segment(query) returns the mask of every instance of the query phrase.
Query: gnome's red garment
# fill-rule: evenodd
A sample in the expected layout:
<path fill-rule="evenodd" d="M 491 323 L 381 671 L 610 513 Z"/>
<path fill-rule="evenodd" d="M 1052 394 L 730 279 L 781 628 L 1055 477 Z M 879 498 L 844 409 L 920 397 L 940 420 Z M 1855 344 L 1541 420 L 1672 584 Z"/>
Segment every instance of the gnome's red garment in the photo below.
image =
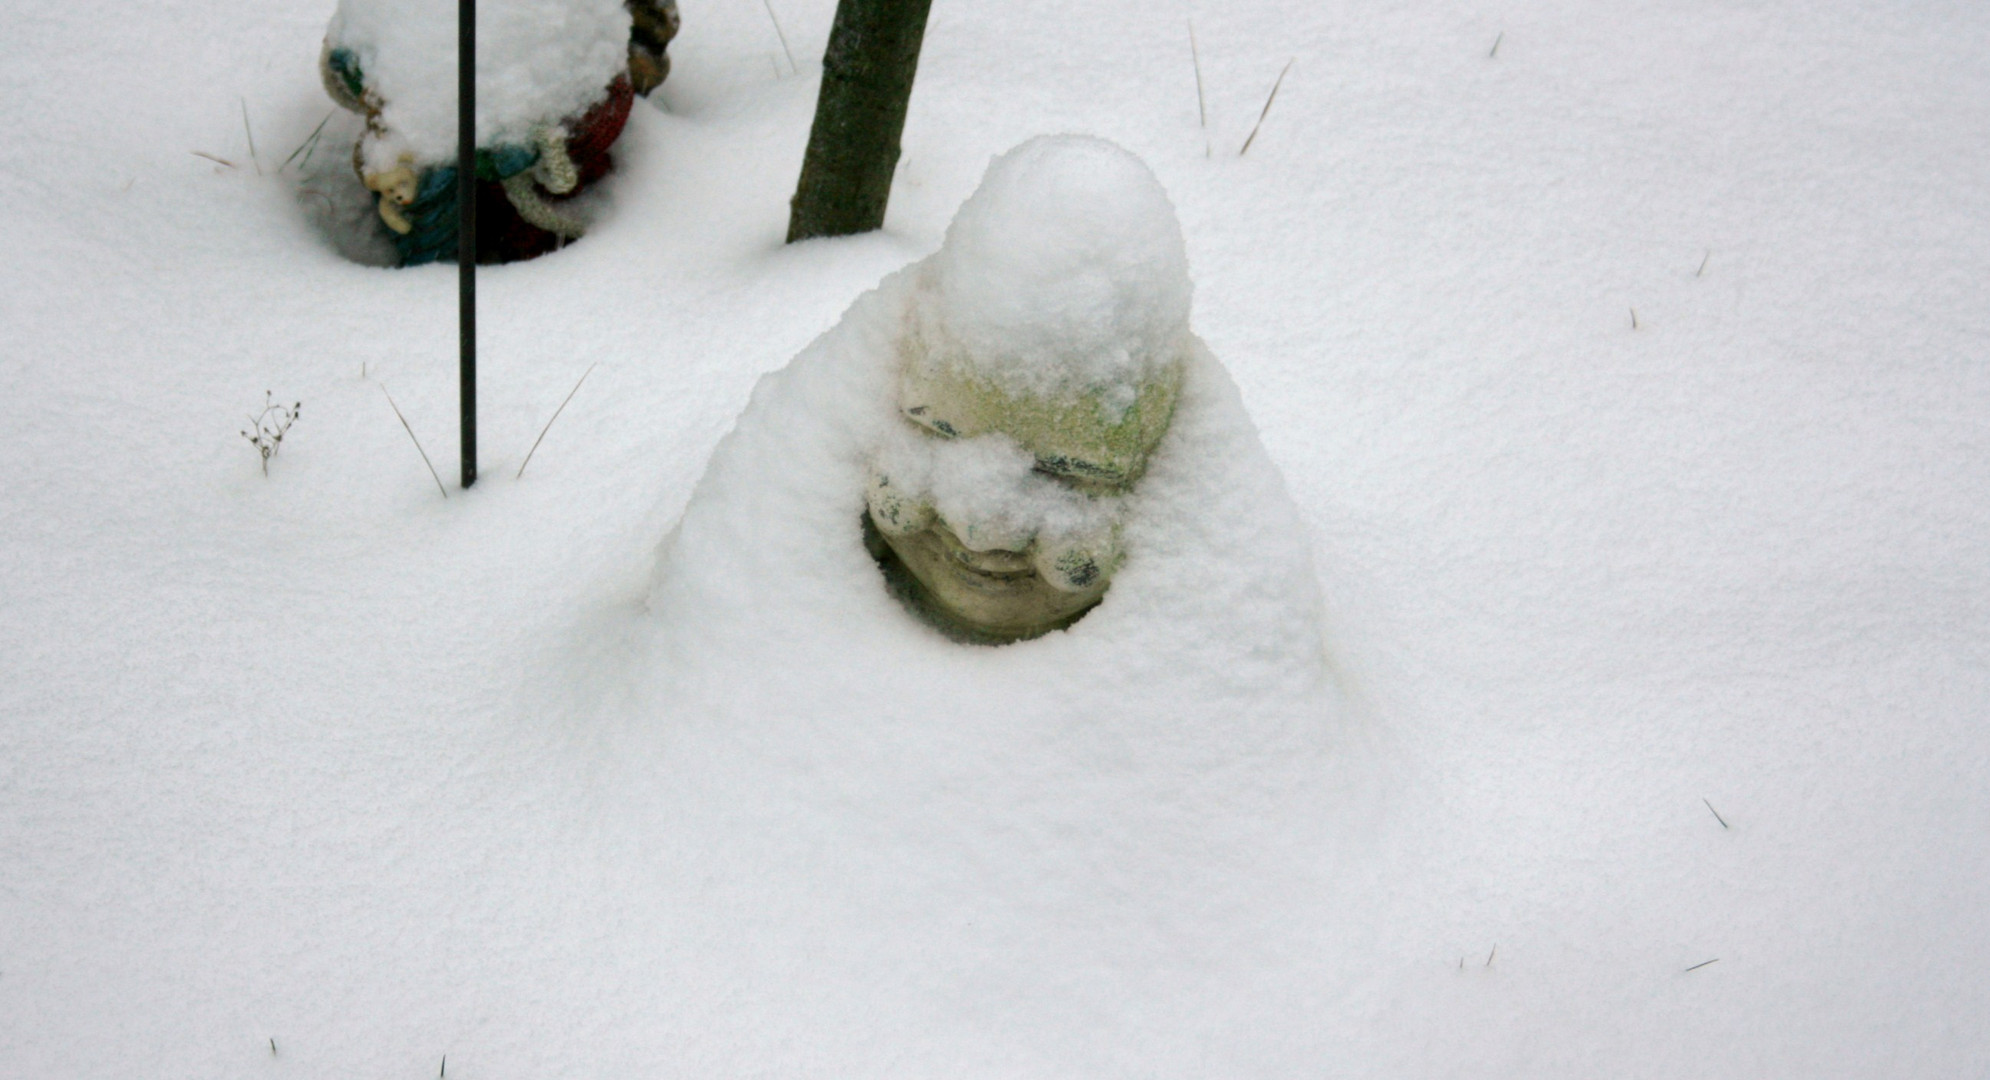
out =
<path fill-rule="evenodd" d="M 567 123 L 567 151 L 579 177 L 574 190 L 561 196 L 534 185 L 541 198 L 554 205 L 570 200 L 612 170 L 611 147 L 625 128 L 635 95 L 626 74 L 610 83 L 607 96 L 576 120 Z M 480 179 L 477 185 L 477 262 L 481 264 L 503 263 L 530 259 L 560 247 L 561 237 L 524 220 L 507 197 L 501 182 Z"/>

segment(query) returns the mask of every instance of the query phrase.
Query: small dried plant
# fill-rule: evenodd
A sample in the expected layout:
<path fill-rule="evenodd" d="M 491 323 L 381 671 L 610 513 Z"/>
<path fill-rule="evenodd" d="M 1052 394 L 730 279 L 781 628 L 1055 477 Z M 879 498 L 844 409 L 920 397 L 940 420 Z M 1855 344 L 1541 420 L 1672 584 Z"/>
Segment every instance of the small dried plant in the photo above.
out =
<path fill-rule="evenodd" d="M 268 477 L 268 462 L 276 455 L 287 432 L 300 415 L 301 402 L 294 402 L 288 406 L 274 402 L 272 392 L 266 391 L 265 408 L 250 418 L 251 427 L 239 432 L 259 452 L 264 476 Z"/>

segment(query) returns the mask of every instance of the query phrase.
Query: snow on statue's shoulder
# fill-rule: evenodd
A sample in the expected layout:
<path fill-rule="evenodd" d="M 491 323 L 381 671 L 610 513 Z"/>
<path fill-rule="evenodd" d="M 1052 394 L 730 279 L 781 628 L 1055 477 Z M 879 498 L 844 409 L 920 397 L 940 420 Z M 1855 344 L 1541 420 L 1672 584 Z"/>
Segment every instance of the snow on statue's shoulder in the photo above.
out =
<path fill-rule="evenodd" d="M 1315 689 L 1324 671 L 1318 594 L 1303 526 L 1224 369 L 1188 328 L 1189 285 L 1179 227 L 1161 185 L 1136 157 L 1102 140 L 1067 136 L 1034 140 L 995 161 L 935 255 L 889 277 L 787 367 L 764 378 L 735 428 L 721 443 L 661 556 L 652 602 L 679 665 L 834 672 L 837 684 L 889 711 L 969 673 L 1005 673 L 1003 694 L 1052 695 L 1064 709 L 1192 709 Z"/>

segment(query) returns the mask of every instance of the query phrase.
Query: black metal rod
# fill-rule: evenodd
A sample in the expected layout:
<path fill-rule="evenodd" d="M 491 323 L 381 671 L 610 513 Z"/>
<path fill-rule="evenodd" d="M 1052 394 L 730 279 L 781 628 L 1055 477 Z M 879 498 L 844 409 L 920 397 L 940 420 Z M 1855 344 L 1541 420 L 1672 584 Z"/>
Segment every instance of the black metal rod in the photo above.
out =
<path fill-rule="evenodd" d="M 475 292 L 476 240 L 475 98 L 475 0 L 458 0 L 459 14 L 458 95 L 459 99 L 457 172 L 460 360 L 459 365 L 459 391 L 461 446 L 461 485 L 467 490 L 477 479 L 476 418 L 476 297 Z"/>

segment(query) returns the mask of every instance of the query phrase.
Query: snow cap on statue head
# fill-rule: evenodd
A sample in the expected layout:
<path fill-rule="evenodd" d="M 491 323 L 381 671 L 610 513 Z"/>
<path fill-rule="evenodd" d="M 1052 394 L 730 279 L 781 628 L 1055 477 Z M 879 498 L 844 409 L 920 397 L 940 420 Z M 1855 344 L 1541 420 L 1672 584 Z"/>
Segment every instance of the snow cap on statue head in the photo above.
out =
<path fill-rule="evenodd" d="M 1139 383 L 1177 361 L 1187 332 L 1191 292 L 1183 235 L 1172 205 L 1153 172 L 1135 155 L 1103 139 L 1078 135 L 1038 136 L 993 159 L 979 187 L 958 212 L 934 261 L 935 315 L 978 372 L 1011 393 L 1047 396 Z"/>
<path fill-rule="evenodd" d="M 1094 136 L 1062 135 L 1036 137 L 992 160 L 980 186 L 958 211 L 941 248 L 928 263 L 918 313 L 918 341 L 908 364 L 904 388 L 909 413 L 926 398 L 986 401 L 986 412 L 1039 413 L 1047 424 L 1092 428 L 1082 442 L 1113 442 L 1110 467 L 1123 482 L 1136 476 L 1171 416 L 1189 341 L 1190 284 L 1183 235 L 1172 205 L 1154 173 L 1132 153 Z M 1007 430 L 1027 445 L 1034 440 L 991 417 L 985 428 Z"/>

